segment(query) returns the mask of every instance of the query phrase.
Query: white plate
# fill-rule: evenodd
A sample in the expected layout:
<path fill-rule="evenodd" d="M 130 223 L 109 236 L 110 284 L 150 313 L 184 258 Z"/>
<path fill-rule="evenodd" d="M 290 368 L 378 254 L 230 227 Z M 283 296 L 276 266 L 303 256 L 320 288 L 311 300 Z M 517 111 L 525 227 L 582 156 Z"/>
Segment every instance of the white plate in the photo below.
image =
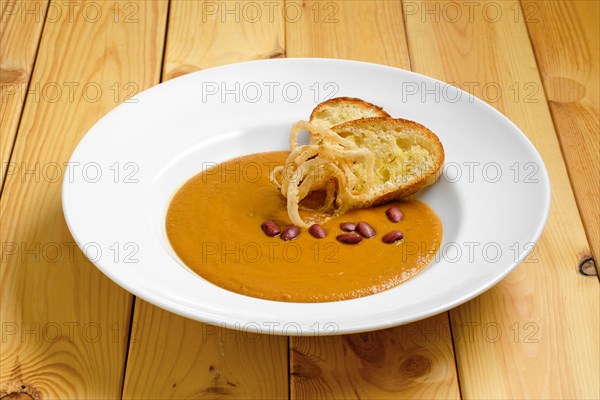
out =
<path fill-rule="evenodd" d="M 231 328 L 278 334 L 303 335 L 346 333 L 378 329 L 414 321 L 445 311 L 475 297 L 501 280 L 523 260 L 540 236 L 549 211 L 550 187 L 545 165 L 530 141 L 512 122 L 484 102 L 452 86 L 412 72 L 374 64 L 329 59 L 275 59 L 229 65 L 193 73 L 153 87 L 113 110 L 90 130 L 73 153 L 63 185 L 63 209 L 69 227 L 76 241 L 98 268 L 119 285 L 147 301 L 182 316 Z M 416 120 L 438 133 L 446 152 L 446 164 L 441 181 L 418 196 L 438 213 L 444 225 L 443 244 L 436 260 L 417 276 L 391 290 L 359 299 L 325 303 L 283 303 L 247 297 L 219 288 L 188 270 L 174 255 L 164 233 L 164 220 L 171 195 L 188 179 L 212 163 L 255 152 L 288 149 L 288 129 L 293 122 L 307 118 L 316 103 L 335 96 L 359 97 L 381 106 L 393 116 Z"/>

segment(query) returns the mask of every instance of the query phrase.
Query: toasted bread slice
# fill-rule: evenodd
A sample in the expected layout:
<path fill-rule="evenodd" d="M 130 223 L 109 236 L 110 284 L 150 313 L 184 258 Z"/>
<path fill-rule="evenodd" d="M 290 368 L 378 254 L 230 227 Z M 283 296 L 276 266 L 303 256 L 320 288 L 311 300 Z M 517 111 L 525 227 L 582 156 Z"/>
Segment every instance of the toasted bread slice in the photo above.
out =
<path fill-rule="evenodd" d="M 310 116 L 309 122 L 320 127 L 329 128 L 346 122 L 363 118 L 378 117 L 391 117 L 388 113 L 384 111 L 381 107 L 357 98 L 343 97 L 338 97 L 322 102 L 315 107 Z"/>
<path fill-rule="evenodd" d="M 401 199 L 409 197 L 425 187 L 434 184 L 441 174 L 444 161 L 444 149 L 438 137 L 426 127 L 413 121 L 388 117 L 366 118 L 344 123 L 330 128 L 340 136 L 355 143 L 360 147 L 367 148 L 375 155 L 374 168 L 374 181 L 372 187 L 367 188 L 366 195 L 360 197 L 357 204 L 353 204 L 351 208 L 361 208 L 368 207 L 396 199 Z M 366 177 L 367 172 L 359 170 L 365 168 L 365 164 L 356 164 L 357 175 Z"/>
<path fill-rule="evenodd" d="M 364 208 L 394 200 L 410 197 L 423 188 L 433 184 L 441 174 L 444 161 L 444 149 L 437 136 L 424 126 L 412 121 L 387 117 L 375 117 L 349 121 L 329 129 L 301 121 L 294 125 L 290 134 L 291 153 L 285 164 L 287 174 L 283 174 L 283 166 L 276 167 L 271 174 L 271 180 L 287 199 L 288 216 L 295 225 L 305 227 L 339 216 L 354 208 Z M 314 140 L 306 146 L 297 144 L 298 133 L 302 130 L 309 130 Z M 319 191 L 323 201 L 314 208 L 300 202 Z M 304 219 L 299 212 L 299 208 L 312 210 L 317 213 Z"/>

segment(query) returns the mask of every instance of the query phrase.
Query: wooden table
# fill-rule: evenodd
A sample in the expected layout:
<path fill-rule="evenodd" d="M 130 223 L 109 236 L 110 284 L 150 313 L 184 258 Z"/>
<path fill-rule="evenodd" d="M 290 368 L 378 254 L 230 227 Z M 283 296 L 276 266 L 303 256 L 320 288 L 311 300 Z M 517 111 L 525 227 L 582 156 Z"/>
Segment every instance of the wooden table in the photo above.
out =
<path fill-rule="evenodd" d="M 108 1 L 1 0 L 1 150 L 2 174 L 1 211 L 2 225 L 0 395 L 2 399 L 215 398 L 375 398 L 566 398 L 600 399 L 600 291 L 594 261 L 600 254 L 599 189 L 599 3 L 595 1 L 476 1 L 468 2 L 378 1 L 196 1 L 188 0 Z M 547 164 L 552 184 L 552 206 L 545 232 L 532 255 L 496 287 L 456 309 L 413 324 L 375 332 L 329 338 L 280 337 L 231 331 L 188 320 L 157 308 L 119 288 L 93 266 L 74 245 L 61 211 L 61 180 L 68 168 L 64 164 L 80 139 L 99 118 L 133 94 L 164 81 L 196 70 L 239 61 L 279 57 L 329 57 L 368 61 L 408 69 L 452 83 L 487 101 L 514 121 L 532 140 Z"/>

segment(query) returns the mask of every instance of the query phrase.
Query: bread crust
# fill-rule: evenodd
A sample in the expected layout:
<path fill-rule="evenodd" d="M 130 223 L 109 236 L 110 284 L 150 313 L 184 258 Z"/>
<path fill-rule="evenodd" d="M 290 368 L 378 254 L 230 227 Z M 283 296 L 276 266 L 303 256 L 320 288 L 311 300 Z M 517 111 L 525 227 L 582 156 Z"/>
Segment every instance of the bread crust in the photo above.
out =
<path fill-rule="evenodd" d="M 435 183 L 442 173 L 444 163 L 445 155 L 443 147 L 438 137 L 430 130 L 426 127 L 414 121 L 399 118 L 385 117 L 373 117 L 350 121 L 335 126 L 330 128 L 337 133 L 344 131 L 347 128 L 358 128 L 386 124 L 393 128 L 400 127 L 412 130 L 425 137 L 431 141 L 434 157 L 434 163 L 436 167 L 424 174 L 417 180 L 408 184 L 400 186 L 387 192 L 375 194 L 372 198 L 362 201 L 357 207 L 364 208 L 385 203 L 394 200 L 405 199 L 413 195 L 422 189 Z"/>
<path fill-rule="evenodd" d="M 327 107 L 334 106 L 338 104 L 345 103 L 349 103 L 357 105 L 361 107 L 375 110 L 381 117 L 392 117 L 381 107 L 358 98 L 348 97 L 336 97 L 338 98 L 333 98 L 320 103 L 314 108 L 310 115 L 309 120 L 312 124 L 316 118 L 316 114 L 322 111 Z"/>

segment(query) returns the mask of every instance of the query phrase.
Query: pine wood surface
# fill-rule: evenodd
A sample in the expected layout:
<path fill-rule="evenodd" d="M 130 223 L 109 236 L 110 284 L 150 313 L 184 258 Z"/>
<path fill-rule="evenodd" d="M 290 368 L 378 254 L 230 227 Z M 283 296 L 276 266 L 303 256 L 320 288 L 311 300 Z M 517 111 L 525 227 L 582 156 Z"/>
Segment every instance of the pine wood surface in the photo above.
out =
<path fill-rule="evenodd" d="M 0 54 L 0 143 L 0 160 L 2 167 L 0 173 L 0 186 L 2 185 L 6 171 L 9 169 L 8 163 L 27 91 L 44 22 L 48 1 L 35 1 L 1 0 L 0 5 Z M 29 10 L 32 14 L 25 14 L 23 10 Z"/>
<path fill-rule="evenodd" d="M 600 208 L 597 203 L 600 196 L 600 119 L 600 1 L 537 1 L 529 3 L 528 9 L 535 10 L 537 16 L 526 21 L 541 78 L 555 126 L 562 148 L 562 154 L 567 165 L 568 171 L 592 252 L 588 256 L 593 255 L 596 260 L 600 255 Z"/>
<path fill-rule="evenodd" d="M 130 346 L 123 398 L 207 398 L 280 399 L 288 396 L 288 343 L 286 337 L 255 334 L 230 330 L 197 322 L 169 313 L 137 298 L 135 306 L 134 323 L 136 338 Z M 222 19 L 223 4 L 210 1 L 198 2 L 184 0 L 171 2 L 163 74 L 163 79 L 167 80 L 186 73 L 221 64 L 255 59 L 279 57 L 283 55 L 284 38 L 282 17 L 262 18 L 256 23 L 249 22 L 240 15 L 231 14 Z M 235 3 L 230 3 L 229 10 L 236 10 Z"/>
<path fill-rule="evenodd" d="M 121 101 L 110 88 L 116 81 L 122 91 L 127 82 L 142 90 L 158 83 L 167 9 L 167 1 L 139 2 L 132 10 L 125 2 L 97 2 L 99 14 L 83 14 L 84 3 L 73 5 L 69 14 L 68 2 L 56 2 L 54 8 L 62 11 L 62 17 L 46 22 L 30 86 L 59 88 L 36 99 L 28 95 L 11 160 L 19 169 L 8 173 L 0 204 L 2 259 L 0 272 L 2 340 L 0 350 L 0 396 L 22 392 L 32 398 L 101 399 L 120 397 L 124 371 L 132 296 L 111 281 L 92 265 L 78 249 L 66 226 L 61 207 L 61 185 L 64 166 L 78 142 L 92 125 Z M 124 18 L 133 10 L 135 22 L 125 23 Z"/>
<path fill-rule="evenodd" d="M 502 282 L 482 295 L 450 312 L 455 335 L 464 339 L 454 341 L 462 396 L 468 398 L 598 398 L 599 385 L 589 382 L 599 382 L 600 343 L 598 306 L 600 299 L 597 279 L 579 274 L 578 267 L 582 257 L 589 254 L 589 247 L 575 201 L 542 85 L 524 19 L 536 17 L 525 7 L 525 14 L 511 2 L 482 2 L 472 12 L 472 18 L 454 22 L 454 16 L 442 16 L 439 21 L 414 13 L 407 17 L 408 40 L 413 70 L 464 86 L 472 82 L 480 82 L 478 86 L 471 86 L 473 94 L 488 101 L 517 124 L 533 142 L 542 156 L 548 169 L 552 186 L 551 210 L 547 225 L 535 252 Z M 486 95 L 483 89 L 487 83 L 497 86 L 501 95 Z M 472 339 L 465 340 L 464 333 L 469 330 L 474 332 Z M 468 16 L 467 4 L 461 10 Z M 450 3 L 441 2 L 440 10 Z"/>
<path fill-rule="evenodd" d="M 595 1 L 486 1 L 466 3 L 377 0 L 256 2 L 261 17 L 248 3 L 180 0 L 124 1 L 84 1 L 0 0 L 0 91 L 0 159 L 4 186 L 0 200 L 2 254 L 0 272 L 0 397 L 9 399 L 202 398 L 272 399 L 495 398 L 600 398 L 600 292 L 597 277 L 579 274 L 580 263 L 599 255 L 599 224 L 599 3 Z M 100 273 L 77 248 L 66 226 L 59 201 L 63 166 L 81 137 L 97 120 L 133 93 L 183 74 L 228 63 L 283 57 L 329 57 L 374 62 L 419 72 L 455 84 L 487 101 L 517 124 L 534 143 L 548 168 L 552 185 L 551 212 L 544 233 L 533 254 L 497 286 L 460 307 L 422 321 L 386 330 L 331 337 L 280 337 L 234 331 L 185 319 L 135 298 Z"/>
<path fill-rule="evenodd" d="M 431 398 L 460 398 L 451 340 L 442 340 L 442 332 L 450 333 L 447 312 L 435 317 L 401 327 L 367 333 L 341 336 L 336 338 L 324 337 L 316 338 L 302 337 L 292 338 L 290 342 L 291 399 L 338 399 Z M 410 70 L 409 54 L 406 39 L 401 2 L 376 1 L 372 2 L 363 1 L 351 2 L 338 1 L 325 3 L 305 2 L 302 7 L 304 19 L 286 24 L 287 57 L 315 57 L 338 58 L 380 63 Z M 327 22 L 314 24 L 315 17 Z M 385 42 L 386 46 L 378 45 Z"/>

